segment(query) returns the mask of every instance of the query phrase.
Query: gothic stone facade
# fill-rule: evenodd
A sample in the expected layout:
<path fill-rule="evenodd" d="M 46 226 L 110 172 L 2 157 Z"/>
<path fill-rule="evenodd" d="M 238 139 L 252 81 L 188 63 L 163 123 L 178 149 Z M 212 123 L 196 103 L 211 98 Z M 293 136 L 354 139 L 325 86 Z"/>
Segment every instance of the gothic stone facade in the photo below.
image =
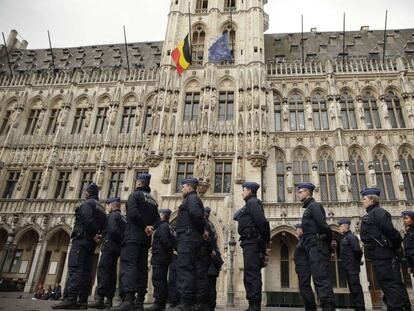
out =
<path fill-rule="evenodd" d="M 50 50 L 27 50 L 27 43 L 16 40 L 17 32 L 12 31 L 7 42 L 13 73 L 10 77 L 4 46 L 0 51 L 0 222 L 1 276 L 13 285 L 30 292 L 39 284 L 64 283 L 67 272 L 67 255 L 74 212 L 81 199 L 81 190 L 87 182 L 96 181 L 101 189 L 100 198 L 119 194 L 124 203 L 133 188 L 136 174 L 143 171 L 152 173 L 152 189 L 160 206 L 174 210 L 173 219 L 180 203 L 179 180 L 190 175 L 201 179 L 200 191 L 205 205 L 212 207 L 212 216 L 225 262 L 218 284 L 219 301 L 226 304 L 228 294 L 234 294 L 236 304 L 244 304 L 242 249 L 236 247 L 235 252 L 228 242 L 238 238 L 232 214 L 244 204 L 240 194 L 242 181 L 253 180 L 262 184 L 260 193 L 272 232 L 272 248 L 270 262 L 263 271 L 265 299 L 268 304 L 280 304 L 283 297 L 292 297 L 285 304 L 295 304 L 298 300 L 298 282 L 294 271 L 293 254 L 297 239 L 293 225 L 301 220 L 302 208 L 295 198 L 295 182 L 311 181 L 318 186 L 315 198 L 324 202 L 329 223 L 339 239 L 337 220 L 342 217 L 352 218 L 352 229 L 358 233 L 360 219 L 364 212 L 360 206 L 358 192 L 363 187 L 376 185 L 383 190 L 382 204 L 392 215 L 396 227 L 404 233 L 400 214 L 402 210 L 413 209 L 414 155 L 414 59 L 414 30 L 387 31 L 387 55 L 382 62 L 383 32 L 370 30 L 366 27 L 345 34 L 345 54 L 342 47 L 343 33 L 305 33 L 305 51 L 301 65 L 300 34 L 264 35 L 269 20 L 263 8 L 267 1 L 255 0 L 192 0 L 191 20 L 193 64 L 181 77 L 177 75 L 170 56 L 171 51 L 188 32 L 187 1 L 172 0 L 164 42 L 130 43 L 127 48 L 131 66 L 127 69 L 125 45 L 114 45 L 53 49 L 54 63 Z M 208 48 L 224 30 L 229 30 L 234 54 L 234 62 L 215 64 L 208 63 Z M 369 261 L 364 261 L 361 276 L 368 306 L 379 303 L 380 295 L 375 283 Z M 349 298 L 339 259 L 332 260 L 335 292 L 344 306 Z M 409 293 L 413 295 L 411 280 L 405 275 Z"/>

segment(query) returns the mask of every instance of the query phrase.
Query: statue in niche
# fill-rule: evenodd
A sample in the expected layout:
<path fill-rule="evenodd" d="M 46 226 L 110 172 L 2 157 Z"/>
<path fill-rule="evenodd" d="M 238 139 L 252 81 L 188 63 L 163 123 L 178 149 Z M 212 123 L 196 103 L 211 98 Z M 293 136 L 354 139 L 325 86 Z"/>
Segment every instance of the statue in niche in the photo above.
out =
<path fill-rule="evenodd" d="M 376 186 L 377 184 L 376 173 L 373 165 L 370 165 L 369 168 L 368 174 L 370 186 Z"/>
<path fill-rule="evenodd" d="M 247 136 L 247 150 L 250 152 L 252 148 L 252 138 L 250 132 Z"/>
<path fill-rule="evenodd" d="M 313 114 L 312 107 L 310 102 L 307 102 L 306 105 L 306 112 L 308 120 L 312 120 L 313 118 Z"/>
<path fill-rule="evenodd" d="M 220 148 L 220 137 L 219 135 L 215 135 L 212 137 L 213 141 L 213 147 L 212 151 L 218 151 Z"/>
<path fill-rule="evenodd" d="M 243 161 L 242 159 L 238 159 L 237 168 L 237 180 L 242 180 L 243 178 Z"/>
<path fill-rule="evenodd" d="M 27 170 L 23 169 L 20 174 L 17 184 L 17 190 L 21 190 L 23 182 L 25 178 L 25 176 L 27 172 Z"/>
<path fill-rule="evenodd" d="M 294 187 L 293 176 L 292 168 L 289 166 L 288 168 L 287 166 L 286 179 L 286 184 L 288 192 L 290 193 L 292 192 Z"/>
<path fill-rule="evenodd" d="M 211 111 L 214 111 L 216 106 L 217 96 L 216 91 L 212 91 L 211 96 L 211 103 L 210 108 L 211 106 Z"/>
<path fill-rule="evenodd" d="M 61 109 L 58 116 L 58 125 L 63 127 L 64 126 L 65 126 L 67 116 L 68 112 L 68 109 L 64 109 L 66 108 L 62 109 Z"/>
<path fill-rule="evenodd" d="M 254 141 L 255 147 L 255 153 L 258 153 L 260 150 L 260 141 L 258 135 L 255 135 Z"/>
<path fill-rule="evenodd" d="M 178 152 L 182 152 L 182 136 L 180 136 L 182 135 L 178 136 L 177 140 L 177 144 L 176 151 Z"/>
<path fill-rule="evenodd" d="M 81 160 L 82 152 L 82 150 L 78 150 L 74 151 L 75 153 L 75 163 L 79 164 Z"/>
<path fill-rule="evenodd" d="M 122 163 L 126 163 L 127 162 L 128 148 L 123 148 L 122 150 L 121 157 L 121 161 Z"/>
<path fill-rule="evenodd" d="M 395 172 L 397 180 L 397 183 L 400 190 L 404 190 L 404 178 L 401 171 L 400 166 L 398 163 L 396 166 L 395 164 Z"/>
<path fill-rule="evenodd" d="M 94 156 L 95 162 L 100 162 L 101 158 L 101 148 L 99 147 L 97 147 L 95 151 L 95 158 Z"/>
<path fill-rule="evenodd" d="M 282 107 L 282 114 L 283 120 L 287 121 L 289 117 L 289 109 L 288 104 L 283 104 Z"/>
<path fill-rule="evenodd" d="M 360 118 L 363 119 L 365 118 L 365 113 L 363 103 L 362 101 L 358 101 L 357 103 L 357 107 Z"/>
<path fill-rule="evenodd" d="M 38 120 L 36 125 L 37 129 L 40 129 L 42 125 L 44 117 L 45 111 L 46 110 L 42 109 L 38 117 Z"/>
<path fill-rule="evenodd" d="M 260 100 L 259 96 L 258 91 L 256 88 L 254 91 L 253 89 L 253 100 L 254 108 L 257 108 L 255 109 L 259 108 L 260 104 Z"/>
<path fill-rule="evenodd" d="M 50 168 L 46 170 L 46 174 L 45 175 L 42 189 L 45 190 L 47 190 L 50 183 L 51 175 L 51 168 Z"/>
<path fill-rule="evenodd" d="M 159 153 L 162 154 L 164 153 L 165 145 L 165 137 L 160 137 L 159 149 Z"/>
<path fill-rule="evenodd" d="M 238 137 L 238 146 L 237 146 L 239 151 L 242 150 L 243 150 L 243 137 L 244 136 L 240 135 Z"/>
<path fill-rule="evenodd" d="M 168 159 L 165 163 L 164 167 L 163 178 L 165 180 L 169 180 L 170 176 L 170 162 Z"/>
<path fill-rule="evenodd" d="M 406 103 L 406 107 L 407 115 L 410 117 L 414 116 L 413 115 L 413 110 L 409 102 Z"/>
<path fill-rule="evenodd" d="M 142 153 L 140 151 L 136 152 L 135 150 L 135 154 L 134 163 L 139 164 L 141 161 Z"/>
<path fill-rule="evenodd" d="M 228 138 L 228 145 L 227 143 L 228 148 L 227 150 L 228 152 L 232 152 L 234 149 L 234 139 L 233 135 L 229 135 Z"/>
<path fill-rule="evenodd" d="M 91 121 L 92 109 L 88 108 L 88 109 L 85 114 L 85 127 L 88 128 L 90 124 Z"/>
<path fill-rule="evenodd" d="M 251 93 L 249 91 L 246 95 L 246 106 L 249 111 L 252 109 L 252 103 L 253 99 L 251 98 L 253 98 Z"/>
<path fill-rule="evenodd" d="M 15 110 L 14 110 L 11 117 L 11 127 L 16 128 L 18 125 L 18 120 L 21 114 L 21 110 L 19 109 Z"/>
<path fill-rule="evenodd" d="M 315 186 L 317 189 L 319 186 L 319 179 L 318 170 L 317 166 L 313 165 L 315 166 L 312 166 L 311 175 L 311 180 L 312 182 Z"/>
<path fill-rule="evenodd" d="M 114 163 L 116 158 L 116 149 L 114 148 L 112 149 L 111 150 L 109 159 L 110 163 Z"/>
<path fill-rule="evenodd" d="M 87 149 L 83 149 L 83 153 L 82 151 L 83 155 L 83 161 L 85 164 L 88 160 L 88 151 Z"/>
<path fill-rule="evenodd" d="M 197 136 L 196 143 L 196 151 L 202 150 L 201 149 L 201 136 L 199 136 L 201 135 Z"/>
<path fill-rule="evenodd" d="M 171 137 L 169 137 L 167 143 L 167 148 L 166 153 L 168 154 L 172 153 L 173 145 L 173 138 Z"/>
<path fill-rule="evenodd" d="M 341 190 L 341 191 L 345 191 L 346 187 L 347 180 L 346 179 L 346 175 L 345 173 L 342 165 L 339 165 L 338 168 L 338 173 L 337 171 L 338 176 L 339 186 Z"/>
<path fill-rule="evenodd" d="M 348 166 L 345 166 L 345 173 L 347 181 L 348 189 L 348 191 L 350 191 L 352 187 L 351 180 L 352 175 L 350 171 Z"/>
<path fill-rule="evenodd" d="M 117 111 L 116 107 L 112 107 L 110 110 L 108 118 L 110 118 L 107 120 L 110 120 L 110 124 L 113 125 L 115 124 L 116 119 Z"/>
<path fill-rule="evenodd" d="M 208 142 L 208 147 L 209 151 L 213 151 L 213 150 L 215 146 L 215 141 L 214 141 L 215 139 L 213 135 L 211 135 L 213 134 L 209 135 Z"/>
<path fill-rule="evenodd" d="M 192 136 L 194 135 L 190 136 L 190 150 L 191 152 L 195 152 L 196 150 L 196 140 L 194 136 Z"/>
<path fill-rule="evenodd" d="M 227 141 L 226 137 L 227 139 L 226 135 L 222 135 L 222 141 L 221 150 L 222 152 L 226 152 L 227 150 Z"/>
<path fill-rule="evenodd" d="M 389 116 L 387 103 L 385 101 L 385 100 L 381 102 L 382 113 L 383 113 L 384 118 L 388 118 Z"/>
<path fill-rule="evenodd" d="M 210 174 L 210 164 L 208 159 L 205 159 L 204 162 L 203 167 L 204 165 L 203 172 L 204 174 L 203 175 L 205 179 L 205 180 L 209 180 Z"/>
<path fill-rule="evenodd" d="M 104 179 L 104 172 L 103 170 L 99 170 L 98 173 L 98 185 L 101 186 L 103 185 Z"/>
<path fill-rule="evenodd" d="M 337 108 L 335 102 L 332 100 L 330 103 L 329 107 L 329 111 L 331 119 L 333 120 L 337 118 Z"/>

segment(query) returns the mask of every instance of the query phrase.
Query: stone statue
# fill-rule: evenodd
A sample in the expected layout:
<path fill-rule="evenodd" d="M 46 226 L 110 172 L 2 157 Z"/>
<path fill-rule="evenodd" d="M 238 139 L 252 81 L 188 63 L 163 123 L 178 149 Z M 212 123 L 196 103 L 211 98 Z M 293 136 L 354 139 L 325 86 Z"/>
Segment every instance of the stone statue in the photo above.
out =
<path fill-rule="evenodd" d="M 239 181 L 243 179 L 243 161 L 242 159 L 238 159 L 237 170 L 237 180 L 239 180 Z"/>
<path fill-rule="evenodd" d="M 287 167 L 286 178 L 286 184 L 288 191 L 288 192 L 292 192 L 294 187 L 293 178 L 293 174 L 291 168 L 292 167 Z"/>
<path fill-rule="evenodd" d="M 282 108 L 282 112 L 283 120 L 287 121 L 289 118 L 289 109 L 288 104 L 283 104 Z"/>
<path fill-rule="evenodd" d="M 68 111 L 67 109 L 61 109 L 59 113 L 58 120 L 58 124 L 63 127 L 64 125 L 65 127 L 66 119 Z"/>
<path fill-rule="evenodd" d="M 401 171 L 400 166 L 401 165 L 396 165 L 395 168 L 395 172 L 399 189 L 402 190 L 404 190 L 404 178 Z"/>
<path fill-rule="evenodd" d="M 170 162 L 168 159 L 165 163 L 164 167 L 163 178 L 165 180 L 169 180 L 170 174 Z"/>
<path fill-rule="evenodd" d="M 254 140 L 255 148 L 255 152 L 257 152 L 257 154 L 260 150 L 260 141 L 258 136 L 256 134 Z"/>
<path fill-rule="evenodd" d="M 370 186 L 376 186 L 377 184 L 376 173 L 373 165 L 370 165 L 369 168 L 368 174 L 369 178 Z"/>
<path fill-rule="evenodd" d="M 352 174 L 351 173 L 348 166 L 345 166 L 345 173 L 347 181 L 348 189 L 350 191 L 352 186 L 351 181 Z"/>
<path fill-rule="evenodd" d="M 347 184 L 346 175 L 342 165 L 341 165 L 339 166 L 338 167 L 338 173 L 337 171 L 338 176 L 339 186 L 342 192 L 346 190 L 346 182 Z"/>
<path fill-rule="evenodd" d="M 314 184 L 316 188 L 319 188 L 319 177 L 318 170 L 317 166 L 313 165 L 315 166 L 312 166 L 311 175 L 311 180 L 313 184 Z"/>
<path fill-rule="evenodd" d="M 112 107 L 110 110 L 109 116 L 110 124 L 113 125 L 114 125 L 116 120 L 117 110 L 115 107 Z"/>
<path fill-rule="evenodd" d="M 92 109 L 88 109 L 86 112 L 85 117 L 85 126 L 86 128 L 89 127 L 91 121 Z"/>
<path fill-rule="evenodd" d="M 11 117 L 11 125 L 14 129 L 15 128 L 18 126 L 18 120 L 21 114 L 21 110 L 19 109 L 16 110 L 15 109 Z"/>
<path fill-rule="evenodd" d="M 306 112 L 308 120 L 312 120 L 313 118 L 313 114 L 312 107 L 310 102 L 307 102 L 306 105 Z"/>
<path fill-rule="evenodd" d="M 334 101 L 331 101 L 330 105 L 329 106 L 329 110 L 331 119 L 335 119 L 337 116 L 337 109 L 336 105 Z"/>
<path fill-rule="evenodd" d="M 382 111 L 384 118 L 388 118 L 389 116 L 387 103 L 384 101 L 382 101 L 381 105 Z"/>
<path fill-rule="evenodd" d="M 233 135 L 229 135 L 228 138 L 228 142 L 227 147 L 228 147 L 227 151 L 230 152 L 232 152 L 234 149 L 234 140 Z"/>
<path fill-rule="evenodd" d="M 176 149 L 178 152 L 182 152 L 182 136 L 178 136 L 177 141 L 177 145 Z"/>

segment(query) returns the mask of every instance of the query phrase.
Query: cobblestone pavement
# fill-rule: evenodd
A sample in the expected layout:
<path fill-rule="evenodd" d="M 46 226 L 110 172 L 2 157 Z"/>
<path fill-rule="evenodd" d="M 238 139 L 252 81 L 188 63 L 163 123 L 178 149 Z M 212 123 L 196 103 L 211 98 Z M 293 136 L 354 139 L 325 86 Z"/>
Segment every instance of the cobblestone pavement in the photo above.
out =
<path fill-rule="evenodd" d="M 27 294 L 18 293 L 12 292 L 0 292 L 0 310 L 3 311 L 52 311 L 51 306 L 57 303 L 56 301 L 52 301 L 34 300 Z M 286 308 L 266 307 L 261 309 L 264 311 L 279 311 L 284 310 L 289 311 L 293 311 L 304 310 L 301 308 Z M 244 310 L 246 309 L 242 307 L 230 308 L 223 306 L 219 306 L 215 309 L 218 311 L 231 310 L 237 311 Z M 350 309 L 337 309 L 337 311 L 344 311 Z M 88 310 L 94 310 L 93 308 Z"/>

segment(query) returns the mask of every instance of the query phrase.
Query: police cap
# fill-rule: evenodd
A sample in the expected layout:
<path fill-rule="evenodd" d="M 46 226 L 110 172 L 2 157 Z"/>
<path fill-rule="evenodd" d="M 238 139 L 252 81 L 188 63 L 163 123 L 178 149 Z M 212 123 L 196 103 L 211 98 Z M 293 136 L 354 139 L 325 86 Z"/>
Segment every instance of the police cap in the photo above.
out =
<path fill-rule="evenodd" d="M 120 201 L 121 201 L 119 197 L 111 197 L 106 200 L 106 204 L 116 203 L 120 203 Z"/>
<path fill-rule="evenodd" d="M 374 195 L 379 196 L 381 192 L 382 191 L 378 188 L 365 188 L 367 189 L 363 189 L 360 193 L 362 197 L 364 197 L 368 195 Z"/>
<path fill-rule="evenodd" d="M 351 224 L 351 221 L 348 219 L 342 218 L 344 219 L 340 219 L 338 222 L 338 225 L 346 224 L 349 225 Z"/>
<path fill-rule="evenodd" d="M 403 211 L 401 214 L 402 217 L 408 216 L 414 219 L 414 211 Z"/>
<path fill-rule="evenodd" d="M 172 212 L 171 210 L 167 208 L 168 209 L 161 209 L 159 210 L 159 214 L 163 214 L 169 217 L 170 217 L 170 216 Z"/>
<path fill-rule="evenodd" d="M 210 215 L 211 211 L 211 208 L 209 207 L 205 207 L 204 209 L 204 213 Z"/>
<path fill-rule="evenodd" d="M 199 182 L 200 181 L 196 178 L 186 178 L 188 179 L 183 179 L 181 182 L 182 185 L 187 184 L 192 184 L 198 186 Z"/>
<path fill-rule="evenodd" d="M 303 189 L 307 189 L 313 192 L 315 188 L 315 185 L 311 183 L 301 183 L 297 185 L 297 188 L 298 190 Z"/>
<path fill-rule="evenodd" d="M 244 182 L 242 186 L 243 188 L 247 188 L 257 192 L 257 191 L 260 187 L 260 185 L 258 183 L 254 182 Z"/>
<path fill-rule="evenodd" d="M 149 183 L 151 179 L 151 175 L 147 173 L 140 173 L 139 175 L 138 173 L 136 180 L 143 180 Z"/>
<path fill-rule="evenodd" d="M 97 195 L 99 191 L 99 188 L 97 184 L 95 183 L 91 183 L 86 187 L 86 191 L 90 194 L 93 195 Z"/>

